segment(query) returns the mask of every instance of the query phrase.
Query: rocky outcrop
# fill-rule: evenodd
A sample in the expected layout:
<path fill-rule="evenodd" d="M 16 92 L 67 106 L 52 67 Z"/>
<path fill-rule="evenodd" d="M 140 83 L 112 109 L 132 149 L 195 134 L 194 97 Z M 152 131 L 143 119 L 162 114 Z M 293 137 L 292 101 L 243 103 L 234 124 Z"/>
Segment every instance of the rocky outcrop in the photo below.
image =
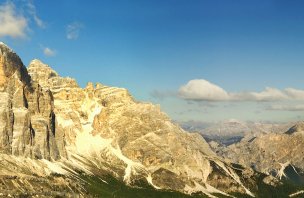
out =
<path fill-rule="evenodd" d="M 47 90 L 43 90 L 39 84 L 31 82 L 31 79 L 25 67 L 19 57 L 10 49 L 2 43 L 0 45 L 0 118 L 0 152 L 7 154 L 17 155 L 40 159 L 42 158 L 49 159 L 60 159 L 60 154 L 55 141 L 55 115 L 53 111 L 54 106 L 52 93 Z"/>

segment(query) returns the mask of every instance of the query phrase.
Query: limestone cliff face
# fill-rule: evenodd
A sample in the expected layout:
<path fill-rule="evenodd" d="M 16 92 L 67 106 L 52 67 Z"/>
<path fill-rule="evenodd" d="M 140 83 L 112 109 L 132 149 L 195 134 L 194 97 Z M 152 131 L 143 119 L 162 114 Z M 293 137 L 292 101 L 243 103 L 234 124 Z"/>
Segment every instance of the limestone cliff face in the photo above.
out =
<path fill-rule="evenodd" d="M 172 123 L 168 116 L 162 112 L 159 107 L 148 103 L 143 103 L 135 101 L 126 89 L 105 86 L 99 83 L 95 85 L 91 82 L 83 89 L 78 86 L 74 79 L 61 77 L 47 65 L 38 60 L 33 60 L 28 67 L 28 71 L 34 81 L 40 84 L 44 89 L 52 92 L 54 100 L 54 110 L 56 117 L 56 128 L 65 139 L 65 146 L 67 150 L 67 157 L 70 162 L 95 174 L 104 173 L 111 174 L 129 184 L 135 184 L 140 181 L 144 181 L 157 188 L 175 190 L 190 193 L 199 191 L 207 194 L 218 193 L 225 194 L 231 192 L 251 193 L 243 183 L 241 178 L 246 175 L 248 183 L 253 183 L 254 172 L 244 172 L 238 175 L 232 166 L 219 158 L 213 153 L 206 142 L 200 135 L 187 133 L 178 126 Z"/>
<path fill-rule="evenodd" d="M 0 126 L 0 152 L 8 154 L 24 156 L 33 158 L 58 159 L 60 156 L 55 139 L 55 115 L 53 111 L 54 106 L 52 92 L 45 90 L 43 90 L 39 84 L 30 82 L 32 81 L 25 67 L 19 57 L 3 43 L 0 43 Z"/>

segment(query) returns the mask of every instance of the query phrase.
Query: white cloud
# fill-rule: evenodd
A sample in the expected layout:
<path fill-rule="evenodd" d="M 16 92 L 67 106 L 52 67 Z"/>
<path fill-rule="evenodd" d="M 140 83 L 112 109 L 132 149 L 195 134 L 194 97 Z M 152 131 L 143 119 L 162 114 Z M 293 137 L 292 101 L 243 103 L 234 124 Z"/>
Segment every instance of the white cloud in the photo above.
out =
<path fill-rule="evenodd" d="M 227 92 L 223 89 L 222 88 L 203 79 L 194 79 L 196 80 L 191 80 L 185 85 L 179 88 L 179 95 L 183 98 L 185 99 L 196 100 L 217 101 L 228 100 L 229 96 Z"/>
<path fill-rule="evenodd" d="M 239 92 L 235 93 L 226 91 L 222 88 L 203 79 L 197 79 L 193 80 L 190 80 L 187 84 L 180 87 L 179 92 L 180 97 L 188 100 L 211 101 L 273 101 L 296 100 L 304 100 L 304 90 L 300 90 L 291 88 L 283 89 L 285 90 L 280 90 L 275 88 L 267 87 L 263 91 L 259 92 Z"/>
<path fill-rule="evenodd" d="M 266 110 L 270 110 L 283 111 L 304 111 L 304 105 L 302 104 L 303 105 L 299 104 L 301 105 L 273 105 L 269 107 L 266 108 Z"/>
<path fill-rule="evenodd" d="M 30 28 L 31 21 L 34 21 L 39 28 L 44 28 L 45 26 L 45 22 L 40 19 L 37 14 L 35 4 L 34 6 L 33 0 L 22 0 L 18 6 L 17 8 L 14 3 L 11 1 L 7 1 L 6 3 L 0 4 L 0 37 L 22 38 L 26 38 Z"/>
<path fill-rule="evenodd" d="M 46 46 L 43 50 L 44 55 L 49 57 L 54 56 L 56 55 L 56 51 L 51 49 L 47 47 Z"/>
<path fill-rule="evenodd" d="M 1 5 L 0 6 L 0 37 L 22 38 L 25 38 L 27 34 L 28 26 L 28 22 L 26 18 L 26 17 L 21 14 L 16 12 L 16 9 L 13 3 L 8 2 Z"/>
<path fill-rule="evenodd" d="M 27 3 L 28 12 L 31 17 L 32 17 L 38 27 L 39 26 L 40 28 L 44 28 L 46 27 L 45 22 L 38 17 L 37 13 L 36 8 L 32 0 L 29 0 Z"/>
<path fill-rule="evenodd" d="M 74 22 L 72 23 L 68 25 L 67 24 L 66 31 L 66 35 L 67 39 L 71 40 L 75 40 L 79 37 L 80 31 L 83 27 L 83 24 L 78 22 Z"/>

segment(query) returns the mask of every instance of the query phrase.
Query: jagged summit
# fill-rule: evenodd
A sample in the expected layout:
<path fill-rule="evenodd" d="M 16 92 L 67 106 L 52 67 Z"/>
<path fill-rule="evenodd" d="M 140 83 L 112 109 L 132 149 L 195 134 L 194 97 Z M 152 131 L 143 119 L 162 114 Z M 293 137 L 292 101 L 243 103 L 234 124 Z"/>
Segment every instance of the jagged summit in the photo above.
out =
<path fill-rule="evenodd" d="M 38 72 L 42 72 L 42 70 L 48 70 L 45 72 L 49 73 L 50 71 L 53 75 L 54 76 L 59 76 L 57 72 L 51 68 L 51 67 L 40 60 L 38 59 L 33 59 L 28 66 L 28 70 L 31 70 L 36 69 L 40 71 Z"/>
<path fill-rule="evenodd" d="M 8 80 L 15 74 L 17 79 L 18 78 L 24 83 L 28 85 L 29 85 L 30 78 L 25 67 L 22 62 L 18 55 L 10 48 L 5 44 L 1 42 L 0 49 L 0 87 L 4 88 L 4 90 L 7 86 Z"/>
<path fill-rule="evenodd" d="M 62 77 L 53 69 L 48 65 L 37 59 L 33 59 L 30 63 L 28 67 L 28 71 L 31 76 L 33 81 L 39 83 L 42 87 L 44 89 L 48 89 L 52 91 L 56 91 L 56 89 L 58 89 L 66 87 L 70 87 L 77 88 L 79 87 L 75 79 L 68 77 Z"/>
<path fill-rule="evenodd" d="M 19 58 L 20 62 L 21 60 L 14 50 L 12 50 L 9 46 L 2 42 L 0 42 L 0 55 L 2 56 L 9 57 L 7 58 L 12 57 Z"/>
<path fill-rule="evenodd" d="M 13 52 L 13 50 L 4 43 L 0 41 L 0 47 L 3 51 L 4 48 L 6 51 Z"/>
<path fill-rule="evenodd" d="M 39 67 L 48 68 L 52 68 L 50 66 L 46 64 L 42 61 L 40 59 L 34 58 L 36 59 L 31 60 L 29 66 L 27 67 Z"/>

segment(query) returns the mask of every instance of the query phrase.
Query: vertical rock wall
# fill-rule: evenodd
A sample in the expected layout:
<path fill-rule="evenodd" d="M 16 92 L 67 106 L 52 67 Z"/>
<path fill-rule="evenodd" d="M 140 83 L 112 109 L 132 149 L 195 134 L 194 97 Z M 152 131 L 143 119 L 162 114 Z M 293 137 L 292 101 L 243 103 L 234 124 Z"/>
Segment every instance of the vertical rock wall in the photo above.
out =
<path fill-rule="evenodd" d="M 19 57 L 3 43 L 0 43 L 0 153 L 19 155 L 39 159 L 43 158 L 48 159 L 56 159 L 60 158 L 60 152 L 56 143 L 55 123 L 54 104 L 52 93 L 48 90 L 43 90 L 39 84 L 31 82 L 31 78 L 28 74 L 26 69 Z"/>

